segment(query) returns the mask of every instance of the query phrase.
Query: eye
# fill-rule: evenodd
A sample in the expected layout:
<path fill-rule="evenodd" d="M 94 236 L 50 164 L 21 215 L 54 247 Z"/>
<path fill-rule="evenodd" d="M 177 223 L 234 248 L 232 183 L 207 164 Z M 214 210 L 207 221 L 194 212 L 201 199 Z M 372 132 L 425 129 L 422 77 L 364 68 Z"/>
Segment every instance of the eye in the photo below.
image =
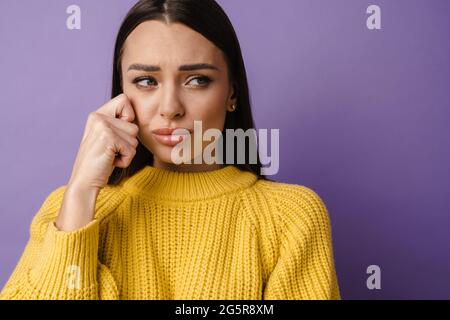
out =
<path fill-rule="evenodd" d="M 187 83 L 191 83 L 192 81 L 197 81 L 196 85 L 195 82 L 194 83 L 195 86 L 205 87 L 208 86 L 209 83 L 213 81 L 208 77 L 206 76 L 197 76 L 193 78 Z"/>
<path fill-rule="evenodd" d="M 157 85 L 157 84 L 156 80 L 152 77 L 141 77 L 133 80 L 133 84 L 135 84 L 139 87 L 147 88 L 148 87 L 153 85 Z M 150 85 L 145 85 L 146 83 Z"/>

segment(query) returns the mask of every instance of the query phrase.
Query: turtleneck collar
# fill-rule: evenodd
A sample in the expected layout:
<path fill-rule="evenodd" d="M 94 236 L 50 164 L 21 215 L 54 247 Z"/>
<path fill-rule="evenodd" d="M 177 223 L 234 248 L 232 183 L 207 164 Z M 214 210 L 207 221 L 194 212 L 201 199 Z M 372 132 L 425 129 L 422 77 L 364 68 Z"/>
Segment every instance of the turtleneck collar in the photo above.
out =
<path fill-rule="evenodd" d="M 146 196 L 169 200 L 179 200 L 188 201 L 199 200 L 216 197 L 226 193 L 234 192 L 248 187 L 254 184 L 258 179 L 256 175 L 250 172 L 244 171 L 233 165 L 227 165 L 222 168 L 211 171 L 193 172 L 181 172 L 158 168 L 147 165 L 125 180 L 121 183 L 125 189 L 134 192 L 142 193 Z"/>

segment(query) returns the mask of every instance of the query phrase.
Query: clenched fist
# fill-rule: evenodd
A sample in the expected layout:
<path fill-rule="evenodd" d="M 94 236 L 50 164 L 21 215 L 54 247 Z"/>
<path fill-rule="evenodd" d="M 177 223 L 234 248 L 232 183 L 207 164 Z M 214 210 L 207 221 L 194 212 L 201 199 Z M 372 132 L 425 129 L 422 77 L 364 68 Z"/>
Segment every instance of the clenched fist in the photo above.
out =
<path fill-rule="evenodd" d="M 137 125 L 132 122 L 135 120 L 135 114 L 130 102 L 125 94 L 120 94 L 95 111 L 89 114 L 81 144 L 75 162 L 69 184 L 74 184 L 88 188 L 96 188 L 100 189 L 106 185 L 109 177 L 115 167 L 125 168 L 129 166 L 136 153 L 138 142 L 137 136 L 139 129 Z"/>
<path fill-rule="evenodd" d="M 95 215 L 95 204 L 100 189 L 106 186 L 110 175 L 115 167 L 125 168 L 129 166 L 136 153 L 138 143 L 137 136 L 139 131 L 138 126 L 134 123 L 135 115 L 132 105 L 125 94 L 120 94 L 95 111 L 89 114 L 82 139 L 69 182 L 65 191 L 61 208 L 54 225 L 61 231 L 74 231 L 84 226 L 93 220 Z"/>

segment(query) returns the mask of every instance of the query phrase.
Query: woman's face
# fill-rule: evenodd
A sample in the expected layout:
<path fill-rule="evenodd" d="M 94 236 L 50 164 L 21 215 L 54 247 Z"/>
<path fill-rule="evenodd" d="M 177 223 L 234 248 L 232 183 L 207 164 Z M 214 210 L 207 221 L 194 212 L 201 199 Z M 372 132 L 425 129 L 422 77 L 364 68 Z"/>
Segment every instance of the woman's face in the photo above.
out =
<path fill-rule="evenodd" d="M 171 152 L 173 147 L 159 141 L 152 131 L 161 128 L 185 128 L 189 130 L 194 130 L 194 121 L 202 121 L 202 131 L 213 128 L 223 131 L 226 113 L 232 111 L 231 107 L 235 102 L 233 95 L 233 89 L 229 79 L 227 65 L 220 49 L 200 34 L 186 26 L 178 23 L 168 24 L 155 20 L 143 22 L 136 28 L 132 32 L 125 41 L 121 64 L 122 70 L 122 85 L 123 91 L 128 97 L 135 110 L 136 118 L 135 122 L 139 127 L 138 140 L 154 154 L 154 167 L 172 167 Z M 186 168 L 193 165 L 181 164 L 178 169 Z M 210 143 L 203 143 L 203 148 Z"/>

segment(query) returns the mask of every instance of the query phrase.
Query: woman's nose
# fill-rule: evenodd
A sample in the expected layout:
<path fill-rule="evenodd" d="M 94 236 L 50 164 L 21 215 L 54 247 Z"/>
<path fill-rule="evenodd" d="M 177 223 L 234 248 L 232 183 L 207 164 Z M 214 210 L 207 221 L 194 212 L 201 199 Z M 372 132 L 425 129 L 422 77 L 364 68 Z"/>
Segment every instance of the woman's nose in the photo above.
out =
<path fill-rule="evenodd" d="M 182 117 L 184 113 L 180 111 L 172 110 L 162 110 L 160 114 L 163 118 L 172 119 Z"/>
<path fill-rule="evenodd" d="M 170 119 L 182 117 L 185 112 L 183 105 L 178 96 L 175 90 L 168 90 L 163 93 L 163 97 L 160 103 L 160 116 L 164 118 Z"/>

